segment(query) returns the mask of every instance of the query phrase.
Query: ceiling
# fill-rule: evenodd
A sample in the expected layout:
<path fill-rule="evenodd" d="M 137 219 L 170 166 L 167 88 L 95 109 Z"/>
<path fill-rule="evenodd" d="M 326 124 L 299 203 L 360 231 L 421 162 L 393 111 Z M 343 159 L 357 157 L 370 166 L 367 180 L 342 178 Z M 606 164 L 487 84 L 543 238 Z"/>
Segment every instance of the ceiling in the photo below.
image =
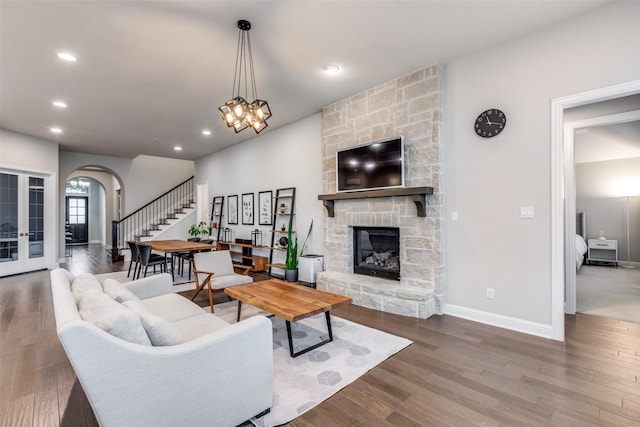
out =
<path fill-rule="evenodd" d="M 575 163 L 586 163 L 625 159 L 636 158 L 640 158 L 640 121 L 636 120 L 629 122 L 583 128 L 575 131 Z"/>
<path fill-rule="evenodd" d="M 0 1 L 0 124 L 1 128 L 59 142 L 61 150 L 130 158 L 142 154 L 193 160 L 256 136 L 249 128 L 237 135 L 223 124 L 216 108 L 231 97 L 239 18 L 252 21 L 251 40 L 259 96 L 269 102 L 273 115 L 264 133 L 319 112 L 323 106 L 428 65 L 444 64 L 468 54 L 518 38 L 601 5 L 605 0 L 533 1 L 301 1 Z M 66 63 L 55 56 L 60 51 L 72 52 L 79 59 L 74 63 Z M 322 72 L 323 65 L 338 64 L 342 70 L 333 76 Z M 55 100 L 65 100 L 68 108 L 58 109 L 50 104 Z M 61 127 L 62 134 L 52 134 L 50 127 Z M 176 144 L 184 148 L 180 153 L 172 150 Z M 203 129 L 210 129 L 211 136 L 202 135 Z"/>

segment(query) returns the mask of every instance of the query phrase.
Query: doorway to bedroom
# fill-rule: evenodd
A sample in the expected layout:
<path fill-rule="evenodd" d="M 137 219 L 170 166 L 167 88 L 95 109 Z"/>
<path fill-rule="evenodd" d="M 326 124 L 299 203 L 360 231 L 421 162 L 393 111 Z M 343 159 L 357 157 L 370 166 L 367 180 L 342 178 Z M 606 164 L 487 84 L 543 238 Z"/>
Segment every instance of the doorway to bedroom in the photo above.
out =
<path fill-rule="evenodd" d="M 565 127 L 573 133 L 575 193 L 574 203 L 576 215 L 575 270 L 566 272 L 568 276 L 573 272 L 574 293 L 567 293 L 567 312 L 575 312 L 636 322 L 640 322 L 640 217 L 640 94 L 610 100 L 565 110 Z"/>

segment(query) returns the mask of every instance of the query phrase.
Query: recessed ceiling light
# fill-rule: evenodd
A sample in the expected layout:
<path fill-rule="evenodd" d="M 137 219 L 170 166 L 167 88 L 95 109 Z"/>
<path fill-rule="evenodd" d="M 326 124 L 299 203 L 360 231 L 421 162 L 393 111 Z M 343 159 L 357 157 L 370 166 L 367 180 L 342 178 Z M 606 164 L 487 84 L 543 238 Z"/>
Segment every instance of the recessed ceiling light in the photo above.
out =
<path fill-rule="evenodd" d="M 339 72 L 340 68 L 338 65 L 332 64 L 326 64 L 328 65 L 324 65 L 322 68 L 325 73 L 331 74 L 335 74 Z"/>
<path fill-rule="evenodd" d="M 202 134 L 208 136 L 209 136 L 213 133 L 210 130 L 206 129 L 202 131 Z"/>
<path fill-rule="evenodd" d="M 67 52 L 58 52 L 57 55 L 60 59 L 70 62 L 74 62 L 77 60 L 75 56 Z"/>
<path fill-rule="evenodd" d="M 67 104 L 63 101 L 57 100 L 59 101 L 53 101 L 52 103 L 55 107 L 62 108 L 66 108 L 67 106 Z"/>
<path fill-rule="evenodd" d="M 57 127 L 53 127 L 49 129 L 51 130 L 50 131 L 54 133 L 58 134 L 62 133 L 62 129 Z"/>
<path fill-rule="evenodd" d="M 177 145 L 173 147 L 175 151 L 182 151 L 182 147 Z"/>

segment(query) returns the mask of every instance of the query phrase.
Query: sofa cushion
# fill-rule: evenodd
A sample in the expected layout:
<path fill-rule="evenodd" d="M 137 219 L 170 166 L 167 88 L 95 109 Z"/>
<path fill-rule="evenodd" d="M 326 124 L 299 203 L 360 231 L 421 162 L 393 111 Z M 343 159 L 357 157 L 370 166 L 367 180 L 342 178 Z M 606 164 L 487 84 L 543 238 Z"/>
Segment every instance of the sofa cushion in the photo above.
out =
<path fill-rule="evenodd" d="M 230 324 L 213 314 L 205 312 L 201 310 L 201 314 L 180 320 L 173 323 L 173 324 L 180 332 L 184 341 L 184 343 L 230 326 Z"/>
<path fill-rule="evenodd" d="M 188 299 L 180 295 L 173 293 L 169 293 L 142 300 L 143 304 L 155 314 L 170 322 L 174 322 L 180 320 L 197 315 L 202 314 L 202 308 Z"/>
<path fill-rule="evenodd" d="M 92 293 L 87 293 L 83 296 L 78 305 L 81 318 L 89 322 L 108 333 L 124 340 L 134 343 L 149 346 L 151 343 L 138 315 L 126 307 L 118 303 L 106 294 L 94 292 Z"/>
<path fill-rule="evenodd" d="M 153 313 L 139 301 L 133 300 L 123 301 L 122 305 L 130 309 L 139 316 L 142 324 L 153 346 L 168 346 L 180 344 L 184 341 L 178 328 L 171 323 Z"/>
<path fill-rule="evenodd" d="M 106 278 L 102 285 L 104 292 L 111 297 L 117 302 L 121 303 L 125 301 L 129 301 L 132 300 L 137 301 L 141 300 L 123 284 L 111 278 Z"/>
<path fill-rule="evenodd" d="M 101 285 L 97 278 L 93 275 L 88 273 L 78 275 L 71 284 L 71 291 L 76 301 L 77 305 L 83 296 L 89 293 L 98 293 L 102 294 L 103 290 Z"/>

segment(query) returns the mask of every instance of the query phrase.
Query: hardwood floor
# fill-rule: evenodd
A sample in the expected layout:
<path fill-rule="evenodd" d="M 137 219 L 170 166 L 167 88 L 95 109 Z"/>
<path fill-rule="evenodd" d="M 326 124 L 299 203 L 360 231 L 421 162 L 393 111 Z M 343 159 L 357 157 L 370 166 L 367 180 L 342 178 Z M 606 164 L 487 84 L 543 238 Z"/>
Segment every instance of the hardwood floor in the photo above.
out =
<path fill-rule="evenodd" d="M 437 316 L 422 320 L 382 313 L 354 306 L 335 310 L 335 315 L 411 339 L 415 342 L 315 408 L 291 422 L 290 426 L 560 426 L 640 426 L 640 324 L 584 315 L 566 316 L 566 342 L 561 343 L 484 325 L 449 316 Z M 48 272 L 42 271 L 0 279 L 0 424 L 4 426 L 97 426 L 96 420 L 56 336 Z M 76 248 L 65 266 L 75 272 L 106 272 L 127 268 L 122 262 L 111 264 L 103 248 L 97 245 Z M 203 297 L 198 303 L 205 307 L 209 302 Z"/>

